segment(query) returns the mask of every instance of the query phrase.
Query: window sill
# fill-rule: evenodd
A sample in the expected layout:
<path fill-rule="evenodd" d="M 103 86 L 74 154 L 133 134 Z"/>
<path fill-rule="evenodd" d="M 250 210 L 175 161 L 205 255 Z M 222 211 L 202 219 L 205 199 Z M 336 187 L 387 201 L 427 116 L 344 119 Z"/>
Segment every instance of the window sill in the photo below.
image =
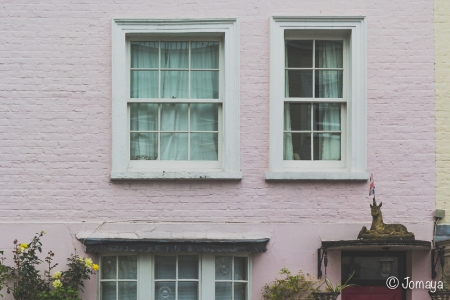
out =
<path fill-rule="evenodd" d="M 368 181 L 370 174 L 365 172 L 283 172 L 266 172 L 266 181 L 279 180 L 326 180 L 349 181 Z"/>
<path fill-rule="evenodd" d="M 185 172 L 174 172 L 176 171 L 168 172 L 139 172 L 126 171 L 122 172 L 111 172 L 110 176 L 111 180 L 242 180 L 242 172 L 203 172 L 199 171 Z"/>

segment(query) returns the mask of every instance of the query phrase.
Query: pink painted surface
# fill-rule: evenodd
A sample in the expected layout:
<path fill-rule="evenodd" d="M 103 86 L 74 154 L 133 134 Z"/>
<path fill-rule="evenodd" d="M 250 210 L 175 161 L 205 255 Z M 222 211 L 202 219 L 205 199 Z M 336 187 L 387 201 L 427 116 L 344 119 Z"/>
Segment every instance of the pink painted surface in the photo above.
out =
<path fill-rule="evenodd" d="M 253 299 L 260 299 L 260 290 L 264 283 L 272 281 L 281 267 L 316 274 L 316 251 L 322 239 L 354 239 L 361 226 L 370 226 L 368 184 L 355 182 L 266 182 L 263 177 L 268 168 L 269 110 L 269 17 L 286 15 L 325 16 L 366 16 L 368 29 L 368 171 L 375 173 L 377 197 L 383 204 L 384 221 L 404 223 L 422 239 L 432 240 L 432 212 L 435 207 L 435 136 L 433 49 L 433 0 L 365 1 L 358 0 L 216 1 L 182 0 L 160 1 L 76 1 L 60 0 L 46 1 L 18 0 L 2 2 L 0 12 L 0 233 L 0 249 L 7 249 L 15 238 L 27 239 L 42 228 L 48 232 L 45 243 L 48 248 L 67 256 L 73 247 L 81 247 L 72 235 L 81 230 L 93 230 L 102 222 L 178 223 L 177 231 L 189 230 L 193 223 L 220 230 L 236 223 L 243 225 L 239 230 L 260 230 L 271 238 L 268 253 L 253 255 Z M 111 156 L 111 19 L 116 18 L 236 18 L 240 21 L 241 155 L 242 182 L 165 181 L 125 182 L 110 182 Z M 418 277 L 429 278 L 429 257 L 415 257 L 413 272 Z M 330 262 L 329 275 L 339 279 L 339 254 Z M 95 299 L 96 280 L 88 282 L 86 299 Z M 421 291 L 412 291 L 412 300 L 423 300 Z M 309 227 L 315 227 L 319 235 Z"/>

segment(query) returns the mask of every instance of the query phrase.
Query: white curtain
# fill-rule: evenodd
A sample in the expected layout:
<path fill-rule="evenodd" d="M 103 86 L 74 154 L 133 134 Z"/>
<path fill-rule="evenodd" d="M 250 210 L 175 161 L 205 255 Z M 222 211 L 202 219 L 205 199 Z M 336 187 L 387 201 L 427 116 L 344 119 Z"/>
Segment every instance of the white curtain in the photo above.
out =
<path fill-rule="evenodd" d="M 218 99 L 219 95 L 219 42 L 213 42 L 144 42 L 132 42 L 131 67 L 135 69 L 131 70 L 131 98 L 162 98 L 179 99 Z M 131 159 L 189 160 L 218 160 L 218 112 L 219 106 L 215 104 L 159 104 L 160 116 L 160 121 L 157 113 L 145 117 L 146 111 L 132 112 L 132 130 L 139 131 L 158 130 L 158 121 L 161 133 L 159 143 L 160 155 L 149 154 L 158 150 L 158 134 L 144 133 L 131 133 Z M 138 120 L 150 119 L 155 120 L 152 129 L 148 129 L 147 125 Z M 158 91 L 158 60 L 160 60 L 160 83 Z M 189 49 L 191 43 L 191 70 L 189 72 Z M 139 71 L 140 68 L 155 68 L 155 71 L 151 70 Z M 161 58 L 157 48 L 161 47 Z"/>

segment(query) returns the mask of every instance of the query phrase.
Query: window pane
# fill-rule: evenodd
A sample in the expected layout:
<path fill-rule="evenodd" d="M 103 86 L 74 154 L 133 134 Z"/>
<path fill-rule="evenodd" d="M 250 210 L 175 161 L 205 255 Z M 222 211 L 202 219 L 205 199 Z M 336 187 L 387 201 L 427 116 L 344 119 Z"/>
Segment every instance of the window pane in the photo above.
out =
<path fill-rule="evenodd" d="M 247 275 L 248 259 L 245 257 L 235 257 L 234 260 L 234 280 L 247 280 Z"/>
<path fill-rule="evenodd" d="M 311 133 L 284 133 L 284 160 L 311 160 Z"/>
<path fill-rule="evenodd" d="M 298 131 L 311 130 L 311 104 L 286 103 L 284 107 L 285 111 L 284 116 L 285 116 L 284 125 L 284 131 Z"/>
<path fill-rule="evenodd" d="M 340 113 L 340 105 L 342 104 L 336 103 L 320 103 L 318 104 L 314 104 L 314 129 L 321 131 L 340 131 L 341 126 Z"/>
<path fill-rule="evenodd" d="M 174 99 L 179 98 L 188 98 L 188 77 L 189 71 L 161 71 L 161 93 L 160 98 L 170 98 Z"/>
<path fill-rule="evenodd" d="M 160 300 L 175 300 L 176 287 L 176 283 L 174 282 L 155 282 L 155 299 Z"/>
<path fill-rule="evenodd" d="M 342 77 L 343 71 L 324 71 L 316 70 L 315 87 L 315 98 L 342 98 L 342 90 L 343 84 Z"/>
<path fill-rule="evenodd" d="M 179 256 L 178 257 L 178 278 L 181 279 L 198 279 L 198 273 L 199 265 L 198 256 L 194 255 L 181 255 Z"/>
<path fill-rule="evenodd" d="M 130 98 L 158 98 L 158 71 L 131 71 L 131 77 Z"/>
<path fill-rule="evenodd" d="M 231 280 L 232 278 L 232 257 L 230 256 L 216 256 L 215 259 L 215 268 L 216 280 Z"/>
<path fill-rule="evenodd" d="M 191 42 L 191 69 L 219 69 L 219 42 L 210 42 L 204 41 L 206 42 Z"/>
<path fill-rule="evenodd" d="M 119 282 L 118 285 L 118 299 L 123 300 L 137 300 L 137 283 L 135 282 Z"/>
<path fill-rule="evenodd" d="M 219 95 L 219 71 L 191 71 L 191 98 L 198 99 L 218 99 Z"/>
<path fill-rule="evenodd" d="M 191 160 L 216 161 L 218 160 L 218 133 L 191 133 Z"/>
<path fill-rule="evenodd" d="M 137 256 L 119 256 L 119 274 L 118 278 L 121 279 L 137 279 Z M 120 289 L 120 284 L 119 287 Z"/>
<path fill-rule="evenodd" d="M 190 129 L 193 131 L 218 131 L 218 104 L 190 104 Z"/>
<path fill-rule="evenodd" d="M 161 160 L 188 160 L 188 133 L 161 133 Z"/>
<path fill-rule="evenodd" d="M 232 283 L 230 282 L 216 282 L 215 285 L 215 300 L 232 300 Z"/>
<path fill-rule="evenodd" d="M 178 300 L 197 300 L 198 298 L 198 282 L 178 282 Z"/>
<path fill-rule="evenodd" d="M 286 67 L 295 68 L 313 68 L 313 40 L 299 40 L 297 41 L 286 41 Z"/>
<path fill-rule="evenodd" d="M 312 97 L 313 83 L 313 75 L 312 77 L 313 71 L 311 70 L 286 70 L 286 97 Z"/>
<path fill-rule="evenodd" d="M 156 160 L 158 156 L 158 139 L 157 141 L 158 133 L 130 133 L 130 160 Z"/>
<path fill-rule="evenodd" d="M 101 285 L 101 299 L 104 300 L 116 300 L 116 283 L 114 282 L 102 282 Z"/>
<path fill-rule="evenodd" d="M 158 104 L 138 103 L 130 103 L 130 129 L 133 131 L 158 131 Z"/>
<path fill-rule="evenodd" d="M 188 63 L 189 51 L 188 47 L 189 43 L 187 42 L 161 42 L 161 68 L 183 68 L 188 69 Z"/>
<path fill-rule="evenodd" d="M 155 256 L 155 278 L 158 279 L 176 279 L 176 256 Z"/>
<path fill-rule="evenodd" d="M 188 104 L 161 104 L 161 131 L 188 131 Z"/>
<path fill-rule="evenodd" d="M 116 279 L 116 271 L 117 267 L 116 262 L 116 257 L 114 256 L 103 256 L 101 262 L 101 278 L 104 279 Z"/>
<path fill-rule="evenodd" d="M 235 282 L 234 285 L 234 300 L 247 300 L 247 283 L 243 283 Z"/>
<path fill-rule="evenodd" d="M 341 160 L 341 134 L 329 133 L 322 133 L 320 134 L 314 134 L 314 160 Z"/>
<path fill-rule="evenodd" d="M 131 68 L 158 68 L 158 57 L 159 55 L 158 42 L 131 42 Z"/>
<path fill-rule="evenodd" d="M 315 64 L 316 68 L 343 68 L 343 41 L 316 41 L 316 45 Z"/>

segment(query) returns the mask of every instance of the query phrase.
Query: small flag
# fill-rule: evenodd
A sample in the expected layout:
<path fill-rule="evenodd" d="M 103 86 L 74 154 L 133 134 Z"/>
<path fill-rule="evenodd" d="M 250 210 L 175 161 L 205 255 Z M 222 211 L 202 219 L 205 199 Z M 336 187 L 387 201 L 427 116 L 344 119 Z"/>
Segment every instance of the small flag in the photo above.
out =
<path fill-rule="evenodd" d="M 370 175 L 369 184 L 370 182 L 369 191 L 369 196 L 374 195 L 375 195 L 375 186 L 373 174 Z"/>

